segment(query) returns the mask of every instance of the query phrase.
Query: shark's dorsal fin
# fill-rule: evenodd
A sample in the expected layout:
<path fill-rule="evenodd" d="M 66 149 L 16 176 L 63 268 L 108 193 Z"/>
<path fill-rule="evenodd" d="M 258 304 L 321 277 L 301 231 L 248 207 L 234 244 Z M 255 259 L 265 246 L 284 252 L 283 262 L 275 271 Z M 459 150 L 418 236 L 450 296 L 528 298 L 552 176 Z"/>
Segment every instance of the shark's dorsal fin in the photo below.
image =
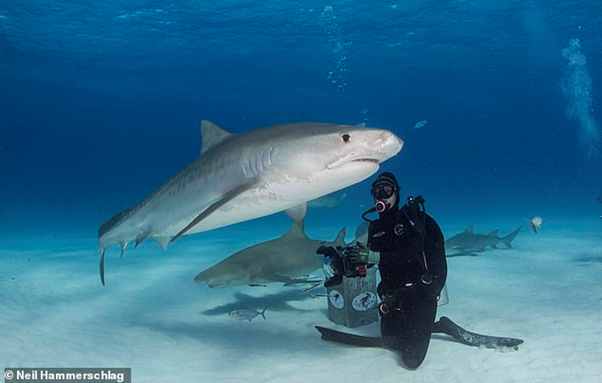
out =
<path fill-rule="evenodd" d="M 364 243 L 364 244 L 367 243 L 368 233 L 369 224 L 366 222 L 364 222 L 356 229 L 354 242 L 357 241 Z"/>
<path fill-rule="evenodd" d="M 206 153 L 214 146 L 220 143 L 232 135 L 232 134 L 228 132 L 216 125 L 210 121 L 206 120 L 202 120 L 200 124 L 201 144 L 201 150 L 200 154 L 202 155 Z"/>
<path fill-rule="evenodd" d="M 339 232 L 337 236 L 334 241 L 334 245 L 337 246 L 343 246 L 345 245 L 346 229 L 344 226 Z"/>
<path fill-rule="evenodd" d="M 468 227 L 467 227 L 464 232 L 464 234 L 473 234 L 474 230 L 472 225 Z"/>
<path fill-rule="evenodd" d="M 288 230 L 281 238 L 284 239 L 296 238 L 300 237 L 302 238 L 306 238 L 306 234 L 304 230 L 304 219 L 300 219 L 302 221 L 294 222 Z"/>
<path fill-rule="evenodd" d="M 493 237 L 497 237 L 498 235 L 499 230 L 497 229 L 494 230 L 488 234 L 488 236 Z"/>

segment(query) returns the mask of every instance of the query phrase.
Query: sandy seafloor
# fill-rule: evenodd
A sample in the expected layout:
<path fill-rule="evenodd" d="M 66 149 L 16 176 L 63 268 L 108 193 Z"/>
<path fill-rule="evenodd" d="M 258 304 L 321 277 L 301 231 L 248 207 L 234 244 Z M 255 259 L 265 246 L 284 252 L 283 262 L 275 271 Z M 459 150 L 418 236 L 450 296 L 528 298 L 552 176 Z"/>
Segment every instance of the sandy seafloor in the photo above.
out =
<path fill-rule="evenodd" d="M 328 321 L 326 299 L 299 294 L 300 288 L 278 286 L 213 289 L 192 282 L 197 273 L 235 251 L 276 236 L 286 227 L 243 233 L 234 228 L 184 238 L 164 251 L 156 243 L 146 243 L 119 260 L 117 248 L 108 253 L 106 287 L 100 286 L 94 233 L 51 235 L 43 234 L 0 237 L 0 306 L 0 362 L 6 367 L 131 367 L 134 382 L 322 382 L 326 381 L 495 382 L 598 382 L 602 374 L 602 241 L 602 223 L 596 214 L 579 222 L 551 222 L 535 234 L 525 227 L 514 243 L 514 250 L 489 250 L 479 256 L 448 259 L 450 303 L 438 311 L 469 330 L 486 334 L 519 337 L 526 341 L 518 350 L 502 351 L 465 346 L 438 335 L 433 336 L 426 360 L 416 372 L 401 368 L 397 355 L 388 350 L 349 347 L 322 341 L 314 325 L 345 329 Z M 259 317 L 250 323 L 238 321 L 227 315 L 230 310 L 245 308 L 260 309 L 267 305 L 266 321 Z M 448 236 L 464 229 L 464 222 L 440 225 Z M 378 335 L 378 326 L 374 324 L 351 330 L 365 335 Z M 334 228 L 310 236 L 331 240 L 338 230 Z M 478 233 L 494 229 L 483 222 L 474 227 Z M 510 223 L 499 226 L 501 235 L 515 228 Z"/>

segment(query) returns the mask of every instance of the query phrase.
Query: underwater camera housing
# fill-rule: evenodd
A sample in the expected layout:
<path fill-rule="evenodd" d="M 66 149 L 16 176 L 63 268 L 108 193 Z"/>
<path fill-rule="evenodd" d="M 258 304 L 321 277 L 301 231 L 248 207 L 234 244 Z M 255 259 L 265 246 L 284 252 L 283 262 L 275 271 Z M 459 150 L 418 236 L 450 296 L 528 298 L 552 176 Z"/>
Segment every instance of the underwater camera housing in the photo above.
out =
<path fill-rule="evenodd" d="M 345 247 L 328 247 L 322 246 L 317 252 L 324 255 L 323 268 L 326 279 L 324 285 L 327 289 L 328 307 L 328 318 L 334 323 L 352 328 L 369 324 L 378 321 L 378 298 L 376 290 L 376 269 L 363 264 L 354 264 L 348 257 L 350 250 L 358 249 L 357 244 Z"/>
<path fill-rule="evenodd" d="M 340 284 L 344 277 L 352 278 L 355 277 L 365 277 L 367 274 L 367 266 L 364 264 L 354 264 L 348 257 L 349 251 L 359 249 L 359 245 L 351 245 L 349 246 L 326 247 L 324 246 L 320 247 L 317 252 L 319 254 L 323 254 L 323 262 L 322 267 L 326 280 L 323 286 L 328 287 Z"/>

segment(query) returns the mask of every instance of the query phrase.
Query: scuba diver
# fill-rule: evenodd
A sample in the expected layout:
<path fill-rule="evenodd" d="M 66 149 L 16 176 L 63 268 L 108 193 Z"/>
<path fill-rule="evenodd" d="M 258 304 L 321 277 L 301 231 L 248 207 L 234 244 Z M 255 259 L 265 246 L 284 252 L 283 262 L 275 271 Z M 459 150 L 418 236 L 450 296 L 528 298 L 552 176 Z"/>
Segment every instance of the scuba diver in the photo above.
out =
<path fill-rule="evenodd" d="M 424 200 L 421 196 L 407 199 L 407 203 L 400 207 L 399 185 L 393 173 L 386 172 L 379 175 L 372 185 L 371 193 L 375 202 L 374 207 L 365 212 L 361 217 L 369 223 L 367 246 L 359 242 L 345 248 L 321 247 L 317 252 L 325 256 L 325 265 L 330 265 L 330 271 L 325 270 L 327 287 L 341 283 L 343 276 L 365 276 L 365 268 L 378 264 L 381 280 L 376 291 L 381 301 L 379 306 L 381 338 L 363 337 L 318 327 L 323 339 L 354 345 L 373 347 L 385 347 L 400 352 L 402 363 L 409 369 L 417 369 L 425 358 L 432 333 L 445 333 L 466 344 L 495 348 L 502 347 L 514 347 L 524 342 L 518 339 L 493 337 L 476 334 L 466 331 L 444 316 L 436 322 L 437 303 L 448 276 L 443 234 L 438 224 L 424 209 Z M 366 215 L 377 212 L 379 217 L 371 221 Z"/>

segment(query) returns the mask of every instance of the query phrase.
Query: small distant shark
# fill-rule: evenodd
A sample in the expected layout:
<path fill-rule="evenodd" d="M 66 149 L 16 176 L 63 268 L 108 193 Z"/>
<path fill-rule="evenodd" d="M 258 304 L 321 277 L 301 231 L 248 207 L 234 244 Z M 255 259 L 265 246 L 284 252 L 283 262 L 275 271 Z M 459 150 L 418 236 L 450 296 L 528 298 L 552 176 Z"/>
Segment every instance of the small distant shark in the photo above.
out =
<path fill-rule="evenodd" d="M 521 226 L 505 237 L 499 237 L 497 229 L 486 235 L 482 234 L 475 234 L 472 226 L 468 227 L 464 232 L 457 234 L 445 241 L 445 245 L 446 257 L 450 257 L 470 255 L 474 256 L 476 252 L 481 252 L 485 251 L 487 246 L 495 249 L 499 243 L 503 243 L 507 248 L 513 248 L 511 243 L 518 234 L 522 228 L 522 223 Z"/>
<path fill-rule="evenodd" d="M 148 238 L 153 238 L 164 248 L 181 236 L 206 231 L 283 211 L 362 181 L 378 171 L 380 163 L 396 155 L 402 149 L 403 141 L 389 131 L 381 129 L 312 122 L 278 125 L 237 134 L 232 134 L 205 120 L 201 122 L 202 155 L 171 178 L 135 207 L 119 213 L 100 227 L 98 240 L 99 248 L 101 281 L 104 286 L 104 256 L 108 246 L 120 244 L 122 256 L 129 242 L 134 242 L 136 247 Z"/>
<path fill-rule="evenodd" d="M 286 284 L 305 283 L 314 283 L 318 281 L 310 281 L 305 277 L 320 268 L 322 264 L 322 257 L 315 252 L 321 245 L 332 246 L 345 246 L 344 240 L 346 233 L 345 228 L 341 229 L 335 240 L 331 243 L 308 238 L 304 231 L 304 220 L 295 222 L 284 235 L 276 239 L 261 243 L 242 250 L 232 255 L 215 265 L 198 274 L 194 279 L 195 283 L 206 284 L 212 288 L 239 286 L 244 285 L 258 286 L 273 282 Z"/>

